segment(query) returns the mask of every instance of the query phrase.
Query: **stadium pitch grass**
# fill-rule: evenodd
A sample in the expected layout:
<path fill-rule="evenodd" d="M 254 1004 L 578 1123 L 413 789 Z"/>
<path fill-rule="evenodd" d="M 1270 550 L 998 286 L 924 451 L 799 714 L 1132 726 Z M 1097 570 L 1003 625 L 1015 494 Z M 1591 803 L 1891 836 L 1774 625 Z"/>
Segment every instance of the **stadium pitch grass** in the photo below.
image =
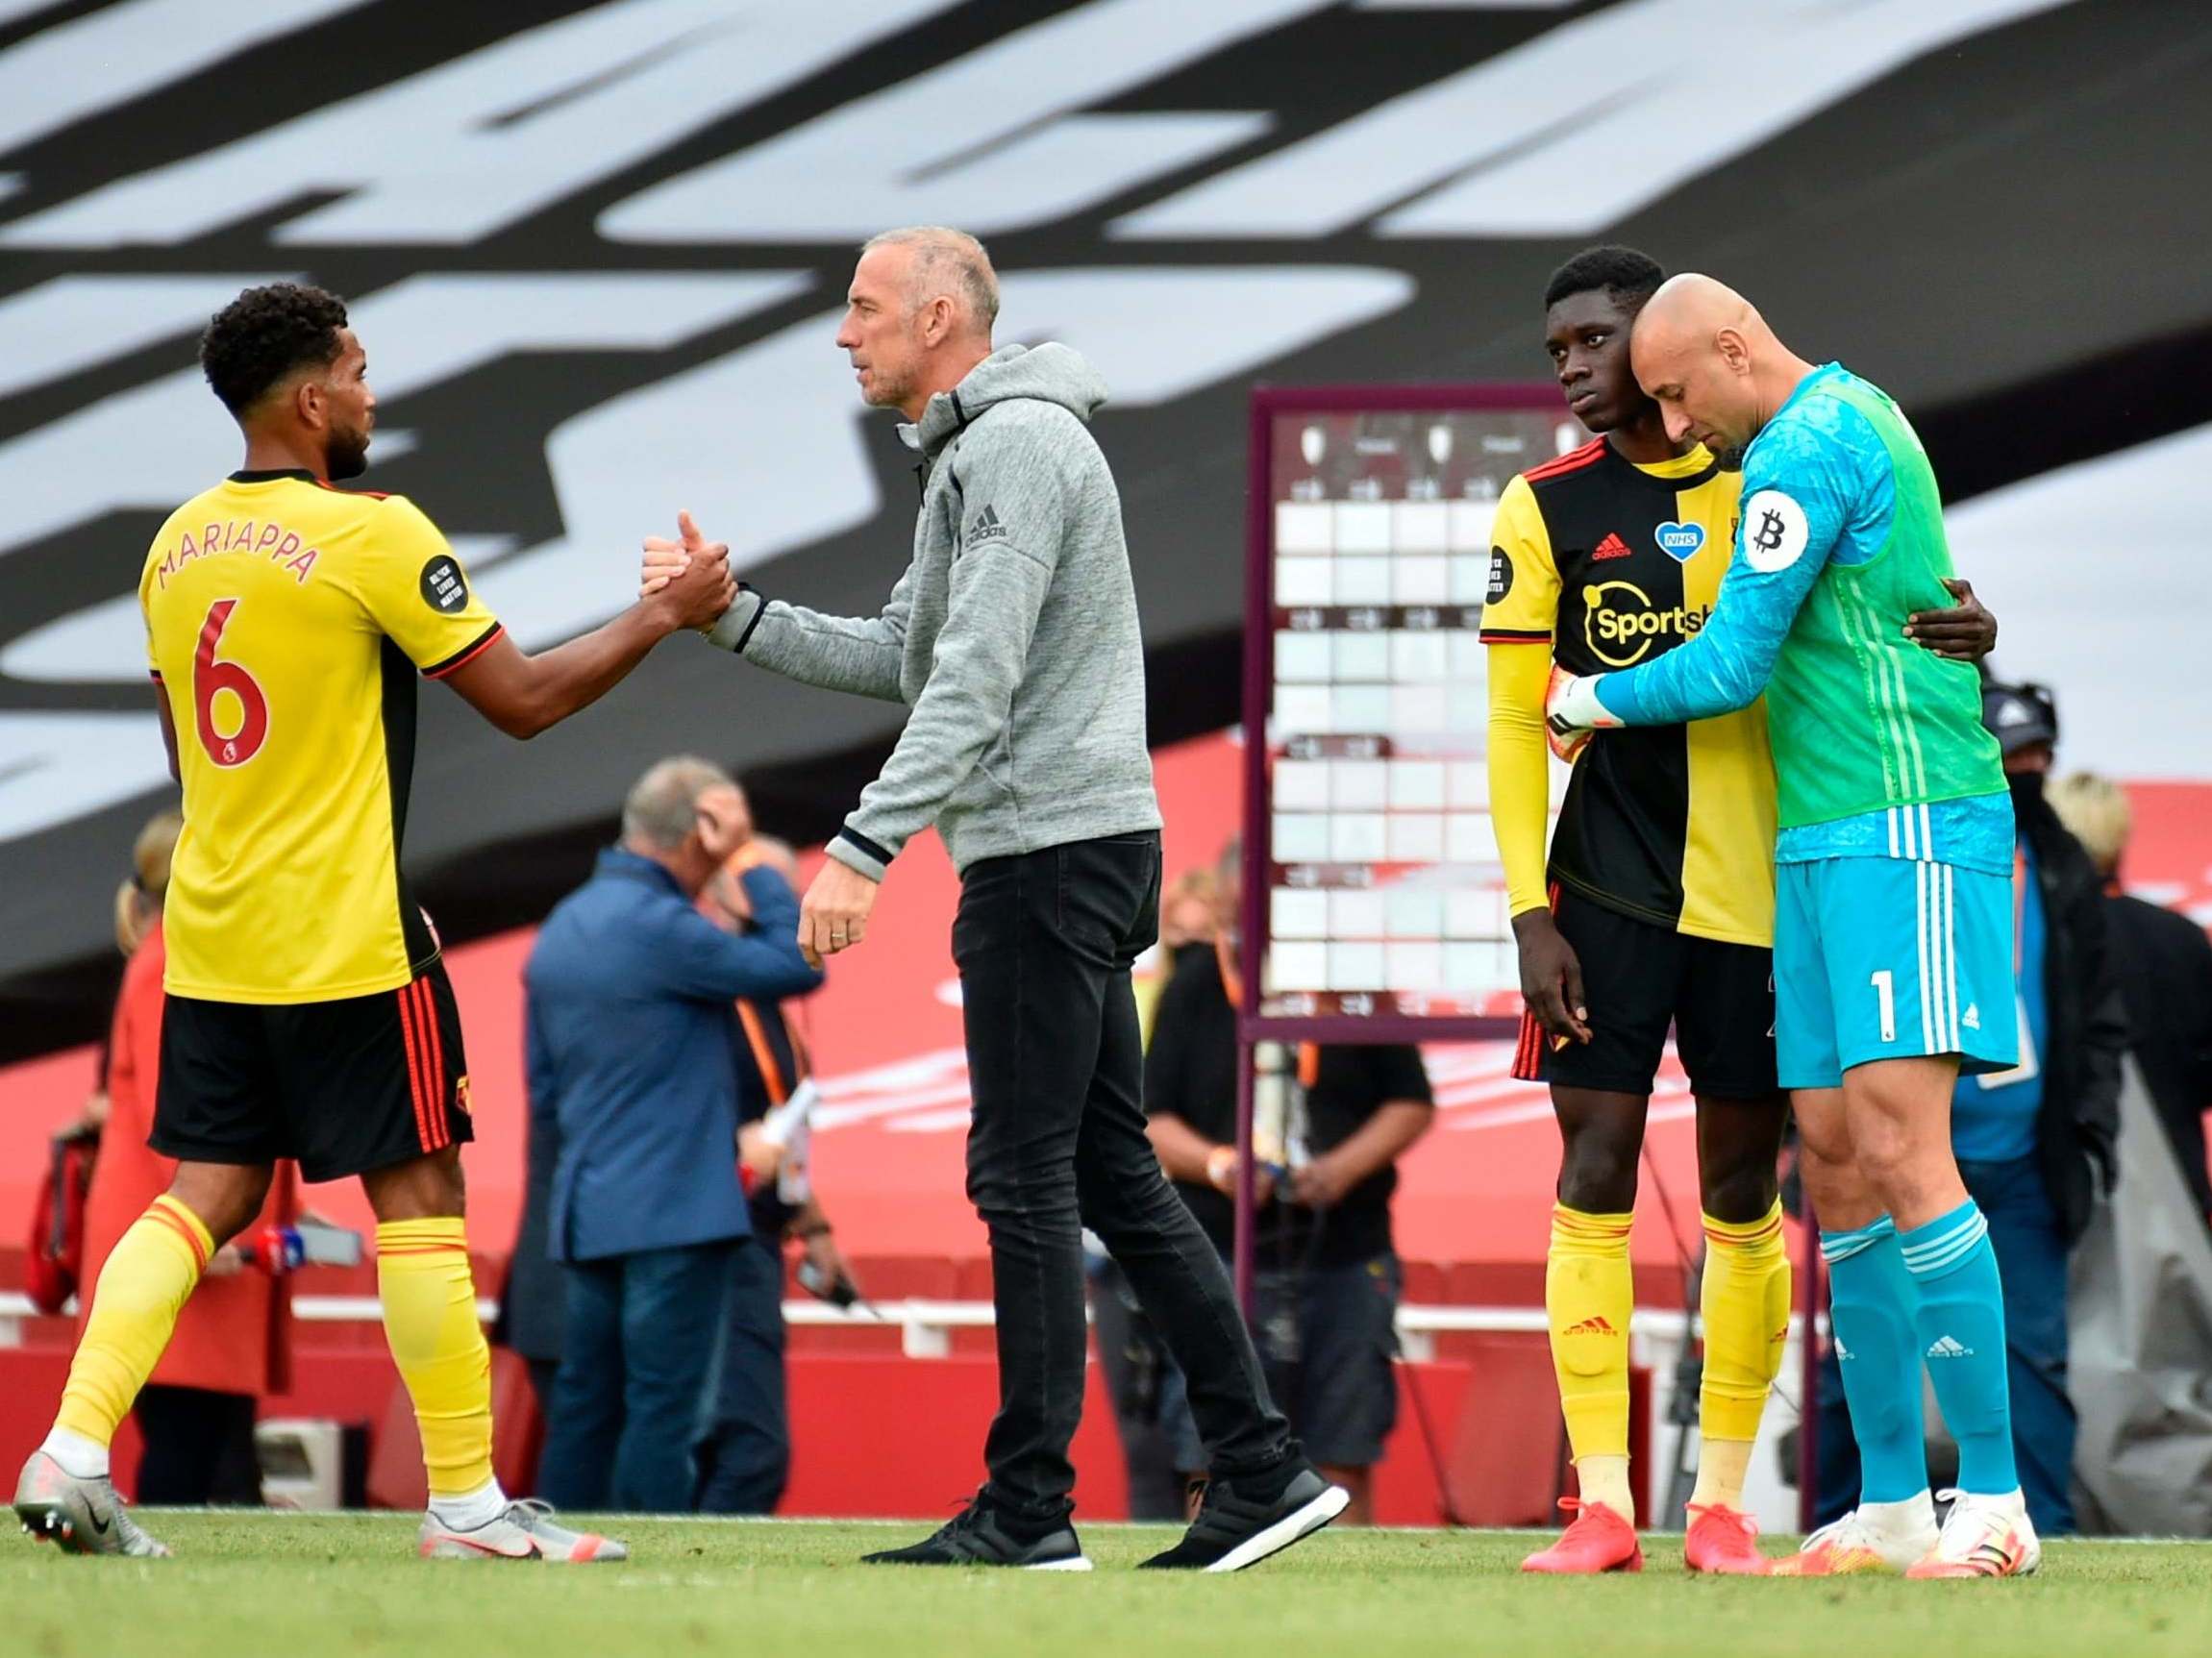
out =
<path fill-rule="evenodd" d="M 0 1596 L 11 1651 L 51 1658 L 236 1658 L 242 1653 L 626 1655 L 740 1650 L 766 1654 L 1054 1658 L 1431 1653 L 1756 1654 L 1758 1658 L 1951 1651 L 2148 1658 L 2212 1651 L 2212 1544 L 2050 1544 L 2040 1576 L 2017 1582 L 1907 1583 L 1898 1579 L 1778 1580 L 1692 1578 L 1681 1571 L 1678 1538 L 1646 1538 L 1646 1572 L 1595 1579 L 1532 1579 L 1516 1571 L 1535 1533 L 1330 1530 L 1253 1571 L 1231 1576 L 1138 1573 L 1127 1569 L 1174 1539 L 1172 1527 L 1083 1526 L 1093 1574 L 857 1567 L 857 1557 L 928 1528 L 802 1522 L 720 1522 L 627 1519 L 605 1526 L 633 1546 L 629 1563 L 576 1567 L 415 1559 L 415 1518 L 147 1511 L 142 1520 L 178 1553 L 167 1561 L 73 1558 L 12 1534 L 0 1551 Z"/>

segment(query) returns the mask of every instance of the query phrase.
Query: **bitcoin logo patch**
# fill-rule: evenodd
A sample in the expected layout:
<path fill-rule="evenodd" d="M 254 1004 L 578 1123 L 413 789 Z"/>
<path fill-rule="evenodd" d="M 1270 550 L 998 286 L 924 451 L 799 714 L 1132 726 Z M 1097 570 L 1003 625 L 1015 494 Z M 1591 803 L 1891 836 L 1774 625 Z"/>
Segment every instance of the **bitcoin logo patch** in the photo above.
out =
<path fill-rule="evenodd" d="M 1774 573 L 1788 568 L 1804 553 L 1810 533 L 1807 519 L 1802 507 L 1791 496 L 1778 489 L 1762 489 L 1743 504 L 1741 520 L 1744 551 L 1748 564 L 1761 573 Z"/>

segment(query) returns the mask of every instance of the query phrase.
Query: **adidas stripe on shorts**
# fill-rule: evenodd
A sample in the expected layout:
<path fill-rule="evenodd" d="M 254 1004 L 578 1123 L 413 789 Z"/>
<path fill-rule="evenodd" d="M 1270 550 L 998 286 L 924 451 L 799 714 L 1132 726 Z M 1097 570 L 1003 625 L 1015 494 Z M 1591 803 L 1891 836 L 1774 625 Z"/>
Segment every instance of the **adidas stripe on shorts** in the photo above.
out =
<path fill-rule="evenodd" d="M 1782 1088 L 1839 1087 L 1844 1070 L 1876 1059 L 1957 1052 L 1966 1074 L 2008 1070 L 2019 1063 L 2011 881 L 2007 878 L 1942 863 L 1863 855 L 1777 865 L 1775 967 L 1777 1076 Z"/>

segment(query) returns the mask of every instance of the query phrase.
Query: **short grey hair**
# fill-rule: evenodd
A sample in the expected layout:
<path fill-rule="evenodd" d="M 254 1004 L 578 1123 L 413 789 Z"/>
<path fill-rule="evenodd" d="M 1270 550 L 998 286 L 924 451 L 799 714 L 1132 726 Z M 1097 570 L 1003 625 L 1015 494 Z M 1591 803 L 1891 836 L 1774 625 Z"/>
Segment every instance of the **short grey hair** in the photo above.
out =
<path fill-rule="evenodd" d="M 717 788 L 735 788 L 734 780 L 725 769 L 695 755 L 678 755 L 657 762 L 634 785 L 625 801 L 622 815 L 622 835 L 625 842 L 637 842 L 664 852 L 680 847 L 695 827 L 697 804 L 704 794 Z"/>
<path fill-rule="evenodd" d="M 884 246 L 907 246 L 915 249 L 907 299 L 909 310 L 942 294 L 956 297 L 978 331 L 989 334 L 1001 305 L 998 282 L 986 249 L 979 239 L 967 233 L 944 226 L 910 226 L 887 231 L 869 239 L 860 250 L 862 256 Z"/>

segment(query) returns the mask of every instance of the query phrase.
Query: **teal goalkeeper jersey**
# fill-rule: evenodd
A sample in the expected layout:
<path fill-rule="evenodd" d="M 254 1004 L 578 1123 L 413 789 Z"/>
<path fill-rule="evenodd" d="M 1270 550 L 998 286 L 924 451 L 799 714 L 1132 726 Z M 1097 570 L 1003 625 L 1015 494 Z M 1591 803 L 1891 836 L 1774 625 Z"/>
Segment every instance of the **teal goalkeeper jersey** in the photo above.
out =
<path fill-rule="evenodd" d="M 1906 615 L 1951 603 L 1941 582 L 1952 573 L 1934 477 L 1915 433 L 1888 395 L 1832 362 L 1806 376 L 1748 451 L 1736 548 L 1712 618 L 1697 638 L 1653 661 L 1598 681 L 1599 701 L 1630 725 L 1701 719 L 1743 705 L 1765 690 L 1777 783 L 1778 862 L 1874 854 L 1943 862 L 2001 874 L 2011 870 L 2013 825 L 1997 742 L 1980 725 L 1979 677 L 1972 665 L 1939 658 L 1903 636 Z"/>

